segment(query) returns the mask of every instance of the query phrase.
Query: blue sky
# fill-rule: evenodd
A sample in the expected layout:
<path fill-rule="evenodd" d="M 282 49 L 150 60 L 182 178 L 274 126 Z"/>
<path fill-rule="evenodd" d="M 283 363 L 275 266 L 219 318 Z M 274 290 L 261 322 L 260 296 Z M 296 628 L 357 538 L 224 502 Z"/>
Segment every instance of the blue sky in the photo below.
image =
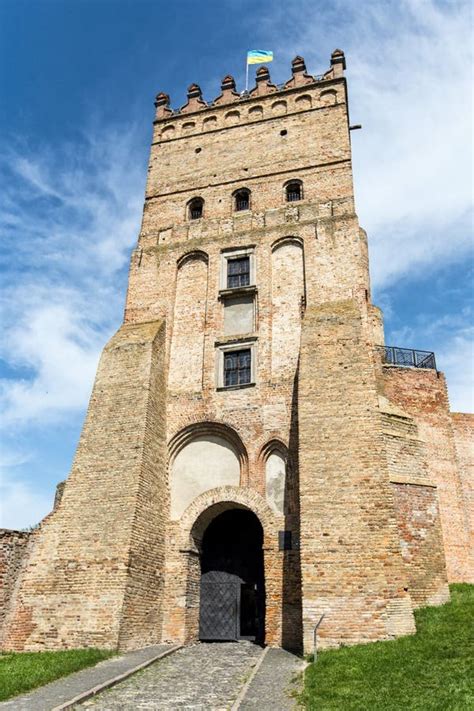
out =
<path fill-rule="evenodd" d="M 352 134 L 357 211 L 369 238 L 374 302 L 385 310 L 387 343 L 436 351 L 438 366 L 447 373 L 453 410 L 473 410 L 473 292 L 474 266 L 472 246 L 472 93 L 471 18 L 469 2 L 422 0 L 371 1 L 305 0 L 290 4 L 281 0 L 207 0 L 203 3 L 180 0 L 4 0 L 0 5 L 0 85 L 2 89 L 0 163 L 3 190 L 0 196 L 2 294 L 0 304 L 3 337 L 0 350 L 2 440 L 1 526 L 21 528 L 34 524 L 50 510 L 56 483 L 68 475 L 102 346 L 121 322 L 130 252 L 138 236 L 156 92 L 167 91 L 175 108 L 184 103 L 187 85 L 199 82 L 208 101 L 218 96 L 221 77 L 231 72 L 243 89 L 246 49 L 273 49 L 272 78 L 279 83 L 289 78 L 291 58 L 302 53 L 310 72 L 318 74 L 327 69 L 331 50 L 341 46 L 347 57 L 351 120 L 364 128 Z"/>

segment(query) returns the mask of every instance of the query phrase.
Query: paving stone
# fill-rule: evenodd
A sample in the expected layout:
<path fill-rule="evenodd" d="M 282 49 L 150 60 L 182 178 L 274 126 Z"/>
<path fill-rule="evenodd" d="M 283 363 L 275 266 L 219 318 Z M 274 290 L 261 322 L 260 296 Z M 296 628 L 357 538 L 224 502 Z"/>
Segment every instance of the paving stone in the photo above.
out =
<path fill-rule="evenodd" d="M 253 711 L 257 709 L 261 711 L 289 711 L 298 707 L 295 695 L 300 689 L 302 679 L 301 674 L 305 665 L 302 659 L 282 649 L 273 648 L 268 650 L 262 663 L 248 688 L 244 697 L 238 707 L 238 711 Z"/>
<path fill-rule="evenodd" d="M 13 711 L 49 711 L 73 699 L 79 695 L 122 674 L 126 673 L 138 666 L 147 662 L 170 649 L 171 645 L 164 644 L 151 646 L 109 659 L 99 663 L 93 667 L 89 667 L 47 684 L 28 693 L 20 695 L 0 704 L 0 710 L 5 711 L 9 709 Z"/>
<path fill-rule="evenodd" d="M 133 709 L 137 711 L 156 709 L 162 711 L 181 709 L 188 711 L 223 711 L 231 707 L 263 652 L 261 648 L 247 641 L 242 641 L 237 643 L 202 643 L 188 646 L 161 660 L 112 688 L 76 706 L 76 710 L 92 709 L 96 711 L 123 711 Z"/>

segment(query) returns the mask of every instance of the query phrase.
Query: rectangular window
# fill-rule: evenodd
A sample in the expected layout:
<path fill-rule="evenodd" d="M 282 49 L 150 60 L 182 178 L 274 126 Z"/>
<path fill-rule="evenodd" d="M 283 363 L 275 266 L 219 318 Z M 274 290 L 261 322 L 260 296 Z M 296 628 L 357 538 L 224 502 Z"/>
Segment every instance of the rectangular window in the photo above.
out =
<path fill-rule="evenodd" d="M 246 350 L 233 351 L 224 353 L 224 387 L 247 384 L 251 383 L 251 349 L 244 349 Z"/>
<path fill-rule="evenodd" d="M 233 288 L 247 286 L 250 284 L 250 260 L 249 256 L 245 256 L 227 260 L 227 288 Z"/>

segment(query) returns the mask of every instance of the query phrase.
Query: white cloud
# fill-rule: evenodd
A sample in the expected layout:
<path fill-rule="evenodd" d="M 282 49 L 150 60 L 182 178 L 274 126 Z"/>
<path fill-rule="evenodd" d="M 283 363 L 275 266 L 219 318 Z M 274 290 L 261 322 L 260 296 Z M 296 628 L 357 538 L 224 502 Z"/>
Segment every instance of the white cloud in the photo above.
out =
<path fill-rule="evenodd" d="M 137 137 L 132 129 L 114 132 L 108 127 L 107 134 L 82 136 L 74 150 L 68 145 L 35 153 L 9 150 L 3 155 L 2 169 L 8 179 L 2 199 L 1 221 L 6 237 L 6 287 L 0 305 L 4 334 L 0 355 L 12 370 L 13 376 L 2 380 L 0 394 L 3 423 L 50 422 L 86 405 L 99 354 L 104 342 L 120 321 L 124 294 L 125 276 L 130 250 L 138 235 L 143 191 L 143 167 L 135 156 Z M 15 369 L 26 369 L 27 377 L 15 377 Z"/>
<path fill-rule="evenodd" d="M 12 528 L 17 529 L 26 528 L 36 524 L 52 510 L 53 502 L 52 496 L 47 496 L 43 492 L 35 490 L 30 483 L 20 478 L 17 473 L 17 467 L 31 460 L 31 455 L 16 451 L 9 451 L 2 447 L 0 454 L 0 528 Z"/>
<path fill-rule="evenodd" d="M 62 304 L 57 300 L 60 295 L 56 293 L 53 299 L 41 299 L 37 292 L 34 303 L 25 305 L 26 318 L 20 318 L 19 323 L 11 327 L 7 346 L 10 353 L 10 361 L 31 368 L 35 374 L 33 379 L 15 379 L 4 382 L 0 391 L 3 397 L 3 423 L 43 419 L 53 419 L 61 413 L 84 407 L 90 394 L 90 388 L 96 368 L 99 352 L 103 345 L 104 332 L 93 330 L 85 314 L 77 311 L 74 305 L 75 295 L 66 296 Z"/>
<path fill-rule="evenodd" d="M 449 386 L 449 397 L 451 410 L 459 412 L 474 412 L 474 327 L 464 332 L 457 333 L 452 339 L 439 344 L 436 355 L 438 362 L 445 373 Z"/>
<path fill-rule="evenodd" d="M 1 486 L 1 526 L 18 528 L 34 525 L 51 510 L 54 493 L 44 495 L 48 463 L 42 462 L 42 477 L 37 477 L 38 466 L 35 439 L 41 429 L 66 424 L 87 405 L 99 355 L 105 342 L 121 322 L 129 255 L 139 231 L 144 186 L 145 166 L 140 154 L 140 145 L 145 159 L 145 143 L 130 124 L 114 131 L 109 125 L 101 132 L 80 136 L 74 146 L 62 143 L 42 150 L 24 145 L 6 149 L 0 157 L 0 168 L 4 179 L 0 202 L 0 225 L 3 235 L 3 291 L 0 301 L 2 378 L 0 382 L 0 411 L 5 441 L 28 442 L 31 454 L 13 450 L 4 458 Z M 24 466 L 26 456 L 30 458 L 30 467 Z"/>
<path fill-rule="evenodd" d="M 0 512 L 0 527 L 4 528 L 21 529 L 36 525 L 52 510 L 53 504 L 53 498 L 40 491 L 35 491 L 29 483 L 6 475 L 0 480 L 0 497 L 1 501 Z"/>

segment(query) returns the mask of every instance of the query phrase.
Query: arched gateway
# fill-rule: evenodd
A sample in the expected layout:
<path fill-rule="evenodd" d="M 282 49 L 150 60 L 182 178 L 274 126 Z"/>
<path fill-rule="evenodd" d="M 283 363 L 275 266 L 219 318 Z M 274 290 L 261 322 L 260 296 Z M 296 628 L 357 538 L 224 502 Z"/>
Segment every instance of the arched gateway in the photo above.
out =
<path fill-rule="evenodd" d="M 265 625 L 265 589 L 263 555 L 263 532 L 260 522 L 253 512 L 240 509 L 230 509 L 217 516 L 208 526 L 202 539 L 200 561 L 201 570 L 200 585 L 199 640 L 217 640 L 226 641 L 244 639 L 260 642 L 264 641 Z"/>
<path fill-rule="evenodd" d="M 269 644 L 280 644 L 281 638 L 283 571 L 281 555 L 278 549 L 278 531 L 282 526 L 282 522 L 259 493 L 243 487 L 221 486 L 199 495 L 186 510 L 179 522 L 174 523 L 169 542 L 166 587 L 167 610 L 164 617 L 164 638 L 177 641 L 250 639 Z"/>

